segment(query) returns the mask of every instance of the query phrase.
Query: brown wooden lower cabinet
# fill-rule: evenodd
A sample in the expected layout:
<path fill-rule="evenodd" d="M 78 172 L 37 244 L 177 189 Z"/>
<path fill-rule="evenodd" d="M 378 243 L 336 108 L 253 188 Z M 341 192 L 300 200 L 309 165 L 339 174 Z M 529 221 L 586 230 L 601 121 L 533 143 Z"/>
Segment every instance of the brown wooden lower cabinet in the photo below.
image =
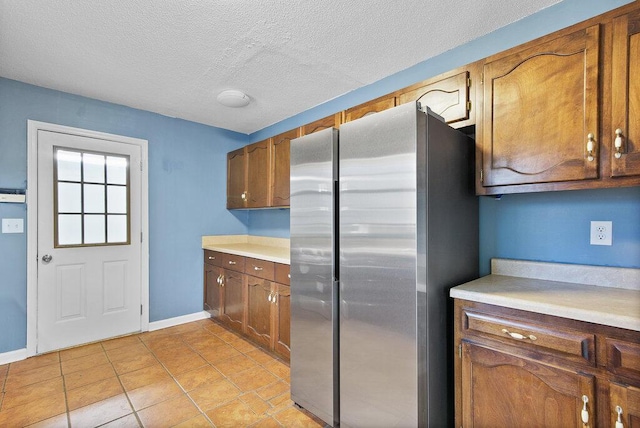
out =
<path fill-rule="evenodd" d="M 247 337 L 260 346 L 277 354 L 288 361 L 290 356 L 290 304 L 289 265 L 205 250 L 204 277 L 204 307 L 214 318 L 235 331 Z"/>
<path fill-rule="evenodd" d="M 640 332 L 535 313 L 456 299 L 454 306 L 454 342 L 456 347 L 455 370 L 455 427 L 461 427 L 606 427 L 617 428 L 640 427 Z M 617 425 L 619 414 L 621 425 Z"/>

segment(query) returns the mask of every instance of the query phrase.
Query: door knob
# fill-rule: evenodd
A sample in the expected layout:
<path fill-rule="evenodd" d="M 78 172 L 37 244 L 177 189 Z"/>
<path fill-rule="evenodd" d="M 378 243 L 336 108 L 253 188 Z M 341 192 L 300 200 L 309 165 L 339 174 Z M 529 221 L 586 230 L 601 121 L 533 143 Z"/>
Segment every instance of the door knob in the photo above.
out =
<path fill-rule="evenodd" d="M 42 260 L 44 263 L 48 263 L 52 260 L 52 256 L 48 254 L 43 256 L 42 255 Z"/>

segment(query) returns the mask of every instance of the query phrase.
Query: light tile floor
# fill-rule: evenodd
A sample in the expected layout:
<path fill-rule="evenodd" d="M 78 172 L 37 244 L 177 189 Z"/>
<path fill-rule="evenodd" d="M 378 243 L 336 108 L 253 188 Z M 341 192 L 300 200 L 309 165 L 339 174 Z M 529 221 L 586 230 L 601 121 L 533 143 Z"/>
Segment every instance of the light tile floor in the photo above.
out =
<path fill-rule="evenodd" d="M 320 421 L 299 410 L 290 399 L 290 378 L 288 365 L 209 319 L 165 329 L 124 337 L 51 353 L 0 366 L 0 427 L 140 427 L 323 427 Z"/>

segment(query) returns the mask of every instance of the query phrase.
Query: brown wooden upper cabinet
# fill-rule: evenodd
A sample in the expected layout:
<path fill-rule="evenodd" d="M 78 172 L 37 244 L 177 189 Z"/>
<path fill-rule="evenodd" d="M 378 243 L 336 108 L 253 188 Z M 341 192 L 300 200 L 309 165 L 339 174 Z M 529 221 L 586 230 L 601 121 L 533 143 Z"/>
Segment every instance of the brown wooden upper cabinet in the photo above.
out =
<path fill-rule="evenodd" d="M 227 153 L 227 208 L 230 209 L 244 208 L 246 196 L 245 192 L 246 170 L 245 161 L 246 159 L 245 148 L 243 148 Z"/>
<path fill-rule="evenodd" d="M 227 209 L 267 207 L 270 200 L 271 182 L 271 151 L 270 140 L 267 139 L 228 153 L 227 158 Z"/>
<path fill-rule="evenodd" d="M 484 66 L 484 89 L 482 119 L 478 124 L 478 135 L 482 149 L 481 180 L 484 187 L 592 179 L 597 178 L 600 146 L 598 126 L 600 122 L 598 92 L 600 48 L 600 27 L 596 25 L 520 50 L 511 50 L 488 59 Z"/>
<path fill-rule="evenodd" d="M 290 202 L 290 141 L 298 137 L 299 133 L 298 129 L 294 129 L 276 136 L 272 138 L 272 166 L 271 170 L 272 178 L 272 194 L 270 207 L 284 207 L 289 206 Z"/>
<path fill-rule="evenodd" d="M 388 95 L 351 108 L 345 111 L 345 122 L 349 122 L 371 114 L 386 110 L 395 106 L 395 97 L 392 95 Z"/>
<path fill-rule="evenodd" d="M 446 122 L 450 124 L 462 121 L 467 121 L 470 117 L 471 104 L 470 97 L 470 93 L 471 79 L 469 71 L 465 70 L 439 79 L 433 79 L 410 86 L 396 95 L 396 104 L 400 105 L 408 102 L 419 101 L 423 110 L 428 107 L 435 113 L 443 118 Z"/>
<path fill-rule="evenodd" d="M 336 113 L 336 114 L 320 119 L 305 125 L 300 128 L 300 136 L 308 135 L 315 132 L 325 129 L 334 127 L 338 129 L 341 122 L 341 113 Z"/>
<path fill-rule="evenodd" d="M 612 123 L 611 130 L 612 134 L 606 137 L 611 148 L 611 177 L 640 176 L 640 14 L 640 9 L 630 13 L 616 17 L 613 21 L 612 89 Z"/>

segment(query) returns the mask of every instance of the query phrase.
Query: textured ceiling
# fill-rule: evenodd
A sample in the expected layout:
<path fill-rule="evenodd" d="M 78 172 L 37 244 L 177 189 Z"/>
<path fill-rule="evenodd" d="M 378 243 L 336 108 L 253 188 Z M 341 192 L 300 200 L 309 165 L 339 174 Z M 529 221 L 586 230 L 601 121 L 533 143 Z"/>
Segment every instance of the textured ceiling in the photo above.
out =
<path fill-rule="evenodd" d="M 531 14 L 560 0 L 348 0 L 89 0 L 0 0 L 0 76 L 45 87 L 241 132 L 251 133 L 355 89 L 397 72 Z M 220 91 L 231 88 L 245 91 L 253 100 L 247 108 L 235 109 L 219 105 L 215 97 Z"/>

